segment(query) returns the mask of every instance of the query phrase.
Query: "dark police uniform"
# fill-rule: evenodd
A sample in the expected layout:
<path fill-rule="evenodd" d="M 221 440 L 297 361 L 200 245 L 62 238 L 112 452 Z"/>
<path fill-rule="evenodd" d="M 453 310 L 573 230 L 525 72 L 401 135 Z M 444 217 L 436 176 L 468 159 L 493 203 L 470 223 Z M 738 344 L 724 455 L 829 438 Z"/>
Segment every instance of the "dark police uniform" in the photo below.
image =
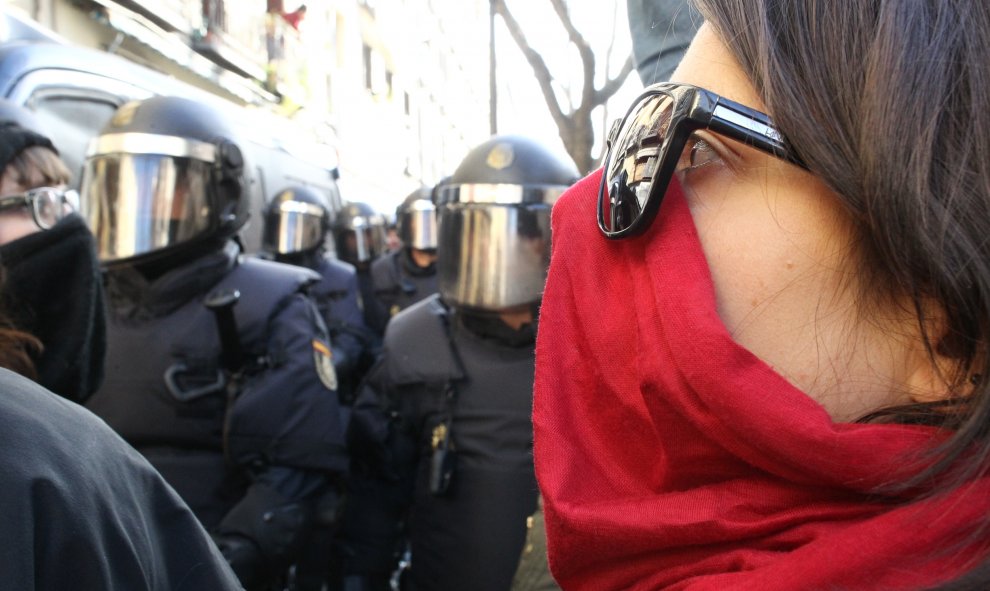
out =
<path fill-rule="evenodd" d="M 377 340 L 374 347 L 376 351 L 380 350 L 380 339 L 389 320 L 389 311 L 377 297 L 375 293 L 374 280 L 369 266 L 365 268 L 356 267 L 359 291 L 365 324 L 376 334 Z"/>
<path fill-rule="evenodd" d="M 342 423 L 326 329 L 313 302 L 305 295 L 306 287 L 320 279 L 313 272 L 293 266 L 238 256 L 238 246 L 231 241 L 225 248 L 168 272 L 149 284 L 136 270 L 126 268 L 107 271 L 108 293 L 111 303 L 108 331 L 107 378 L 87 406 L 145 455 L 183 497 L 206 527 L 253 539 L 278 534 L 254 531 L 264 512 L 273 512 L 276 523 L 287 531 L 304 530 L 314 516 L 299 502 L 314 498 L 333 476 L 347 469 Z M 221 365 L 222 346 L 214 314 L 204 304 L 205 295 L 216 289 L 240 291 L 240 300 L 233 309 L 246 364 L 243 377 L 227 375 Z"/>
<path fill-rule="evenodd" d="M 373 281 L 371 273 L 371 264 L 385 251 L 385 219 L 369 205 L 361 202 L 348 202 L 341 211 L 337 212 L 332 224 L 335 252 L 338 259 L 355 266 L 365 324 L 378 337 L 372 348 L 376 355 L 380 349 L 380 340 L 389 318 L 388 312 L 375 297 Z"/>
<path fill-rule="evenodd" d="M 297 264 L 312 269 L 320 276 L 318 281 L 309 288 L 309 294 L 315 302 L 329 331 L 334 364 L 340 385 L 339 389 L 344 404 L 351 402 L 360 376 L 361 368 L 370 366 L 369 349 L 377 338 L 365 324 L 362 311 L 356 270 L 352 265 L 326 256 L 322 253 L 311 253 Z"/>
<path fill-rule="evenodd" d="M 365 450 L 365 461 L 381 466 L 383 479 L 391 479 L 412 506 L 409 528 L 412 550 L 412 582 L 417 591 L 461 589 L 504 591 L 509 588 L 523 549 L 527 517 L 536 511 L 538 494 L 533 465 L 531 416 L 535 326 L 514 331 L 492 315 L 471 316 L 445 307 L 436 295 L 395 316 L 386 333 L 382 360 L 366 378 L 354 410 L 351 436 L 356 448 Z M 440 495 L 430 491 L 437 428 L 448 428 L 454 457 L 449 488 Z"/>
<path fill-rule="evenodd" d="M 345 415 L 353 399 L 359 379 L 372 362 L 372 347 L 380 347 L 380 337 L 366 327 L 360 302 L 357 274 L 353 265 L 326 256 L 326 239 L 333 217 L 333 208 L 325 193 L 312 187 L 292 186 L 280 191 L 270 200 L 264 211 L 263 249 L 266 257 L 315 271 L 319 277 L 309 290 L 331 334 L 334 367 L 338 380 L 338 393 Z M 314 529 L 306 546 L 299 555 L 294 570 L 293 588 L 299 591 L 323 589 L 333 578 L 332 564 L 337 518 Z M 355 247 L 359 237 L 355 234 Z"/>
<path fill-rule="evenodd" d="M 281 576 L 304 544 L 311 528 L 335 517 L 335 479 L 348 469 L 343 437 L 344 425 L 326 326 L 305 289 L 320 278 L 315 272 L 294 266 L 239 256 L 238 233 L 250 217 L 251 184 L 244 171 L 250 169 L 230 121 L 212 105 L 180 97 L 156 96 L 122 105 L 89 146 L 81 184 L 85 215 L 94 235 L 106 279 L 109 308 L 107 379 L 87 405 L 140 450 L 179 492 L 202 521 L 247 589 L 265 589 Z"/>
<path fill-rule="evenodd" d="M 436 189 L 437 294 L 413 305 L 392 318 L 385 333 L 382 356 L 363 382 L 350 422 L 348 438 L 356 469 L 364 468 L 394 493 L 378 499 L 381 514 L 400 523 L 408 506 L 408 536 L 411 543 L 411 567 L 408 574 L 416 591 L 464 589 L 508 591 L 520 562 L 529 518 L 537 509 L 537 491 L 532 456 L 532 394 L 536 316 L 549 262 L 550 213 L 553 202 L 578 175 L 571 162 L 523 136 L 494 136 L 467 153 L 455 172 Z M 516 331 L 503 318 L 528 321 Z"/>
<path fill-rule="evenodd" d="M 408 246 L 380 257 L 372 263 L 371 274 L 374 296 L 391 318 L 401 311 L 437 292 L 438 290 L 435 263 L 425 267 L 416 266 Z"/>

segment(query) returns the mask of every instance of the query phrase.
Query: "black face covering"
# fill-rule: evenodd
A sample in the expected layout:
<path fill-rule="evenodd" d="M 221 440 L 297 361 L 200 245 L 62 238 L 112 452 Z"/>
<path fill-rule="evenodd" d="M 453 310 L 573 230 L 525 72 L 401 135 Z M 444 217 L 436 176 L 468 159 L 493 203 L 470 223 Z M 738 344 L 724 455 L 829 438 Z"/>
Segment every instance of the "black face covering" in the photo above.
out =
<path fill-rule="evenodd" d="M 437 274 L 436 273 L 436 261 L 431 262 L 425 267 L 419 267 L 413 258 L 411 248 L 404 248 L 401 255 L 402 263 L 404 268 L 410 275 L 418 277 L 425 277 Z"/>
<path fill-rule="evenodd" d="M 476 310 L 463 310 L 459 312 L 458 316 L 463 327 L 477 336 L 494 342 L 500 345 L 513 348 L 521 348 L 534 346 L 535 342 L 538 320 L 538 307 L 534 306 L 533 316 L 534 320 L 515 329 L 511 327 L 502 320 L 497 312 Z"/>
<path fill-rule="evenodd" d="M 81 218 L 73 214 L 63 219 L 51 229 L 28 235 L 0 247 L 0 265 L 5 269 L 6 277 L 2 295 L 5 307 L 15 326 L 37 337 L 43 343 L 44 351 L 34 359 L 41 384 L 56 393 L 77 402 L 82 402 L 96 390 L 102 381 L 106 339 L 105 314 L 99 266 L 92 235 Z"/>

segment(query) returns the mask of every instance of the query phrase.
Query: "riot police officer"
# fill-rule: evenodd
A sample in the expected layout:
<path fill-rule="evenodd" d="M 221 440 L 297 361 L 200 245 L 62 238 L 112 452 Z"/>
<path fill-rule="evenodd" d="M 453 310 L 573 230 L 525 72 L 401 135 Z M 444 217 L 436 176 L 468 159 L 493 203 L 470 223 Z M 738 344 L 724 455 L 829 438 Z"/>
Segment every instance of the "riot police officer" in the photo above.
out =
<path fill-rule="evenodd" d="M 374 295 L 388 314 L 389 318 L 413 304 L 437 292 L 436 266 L 437 230 L 435 207 L 432 197 L 432 189 L 422 188 L 414 191 L 397 207 L 396 214 L 397 233 L 402 247 L 380 257 L 373 262 L 371 268 Z"/>
<path fill-rule="evenodd" d="M 371 275 L 371 264 L 386 251 L 386 221 L 384 216 L 374 210 L 369 204 L 361 202 L 348 202 L 335 218 L 332 226 L 337 258 L 351 264 L 356 268 L 364 315 L 366 325 L 380 337 L 388 321 L 387 311 L 374 296 L 373 281 Z"/>
<path fill-rule="evenodd" d="M 439 294 L 421 301 L 394 317 L 387 328 L 382 357 L 366 378 L 353 414 L 350 436 L 361 462 L 378 463 L 381 478 L 406 488 L 412 553 L 411 578 L 416 591 L 459 589 L 507 591 L 517 567 L 525 539 L 527 517 L 536 512 L 538 492 L 533 469 L 531 407 L 537 313 L 549 261 L 550 211 L 555 200 L 578 176 L 573 164 L 533 141 L 518 136 L 495 136 L 469 152 L 438 196 L 439 237 L 438 252 Z"/>
<path fill-rule="evenodd" d="M 265 589 L 289 564 L 315 521 L 331 515 L 334 480 L 347 466 L 334 370 L 325 326 L 305 289 L 320 279 L 312 270 L 240 256 L 236 234 L 248 219 L 247 163 L 221 113 L 203 104 L 175 97 L 155 97 L 122 105 L 89 148 L 82 183 L 83 212 L 94 233 L 105 276 L 109 306 L 106 380 L 86 405 L 140 451 L 178 492 L 209 531 L 247 589 Z"/>
<path fill-rule="evenodd" d="M 361 308 L 356 269 L 353 265 L 333 258 L 327 253 L 326 240 L 330 231 L 333 214 L 327 198 L 311 187 L 296 186 L 282 190 L 271 199 L 265 208 L 262 248 L 266 256 L 280 262 L 306 267 L 320 274 L 320 281 L 309 288 L 309 293 L 316 303 L 328 328 L 332 344 L 333 360 L 339 383 L 338 391 L 344 404 L 351 402 L 359 376 L 357 370 L 364 354 L 374 338 L 365 324 Z"/>

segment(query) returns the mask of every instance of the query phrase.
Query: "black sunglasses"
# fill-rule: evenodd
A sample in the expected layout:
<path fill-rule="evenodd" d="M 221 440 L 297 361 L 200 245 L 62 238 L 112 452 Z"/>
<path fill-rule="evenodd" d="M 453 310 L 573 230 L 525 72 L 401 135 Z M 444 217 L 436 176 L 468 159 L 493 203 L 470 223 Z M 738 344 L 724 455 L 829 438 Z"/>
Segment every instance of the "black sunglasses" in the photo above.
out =
<path fill-rule="evenodd" d="M 767 115 L 703 89 L 685 84 L 662 83 L 648 87 L 635 102 L 624 118 L 613 123 L 607 141 L 607 151 L 598 199 L 598 222 L 600 230 L 607 238 L 617 239 L 635 236 L 644 232 L 654 220 L 677 164 L 691 134 L 698 130 L 707 129 L 803 167 L 803 162 L 789 150 L 786 142 Z"/>

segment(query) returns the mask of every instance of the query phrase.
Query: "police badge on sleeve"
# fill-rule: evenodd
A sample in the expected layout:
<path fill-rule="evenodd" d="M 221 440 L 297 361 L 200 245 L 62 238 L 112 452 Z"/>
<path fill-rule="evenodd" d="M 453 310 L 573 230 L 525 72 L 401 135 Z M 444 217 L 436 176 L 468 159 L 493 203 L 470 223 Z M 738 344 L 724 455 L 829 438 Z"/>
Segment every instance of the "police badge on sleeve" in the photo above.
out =
<path fill-rule="evenodd" d="M 338 389 L 338 382 L 337 377 L 333 363 L 333 356 L 331 351 L 327 345 L 320 340 L 314 339 L 312 343 L 314 354 L 314 360 L 316 371 L 321 381 L 326 388 L 335 391 Z"/>

